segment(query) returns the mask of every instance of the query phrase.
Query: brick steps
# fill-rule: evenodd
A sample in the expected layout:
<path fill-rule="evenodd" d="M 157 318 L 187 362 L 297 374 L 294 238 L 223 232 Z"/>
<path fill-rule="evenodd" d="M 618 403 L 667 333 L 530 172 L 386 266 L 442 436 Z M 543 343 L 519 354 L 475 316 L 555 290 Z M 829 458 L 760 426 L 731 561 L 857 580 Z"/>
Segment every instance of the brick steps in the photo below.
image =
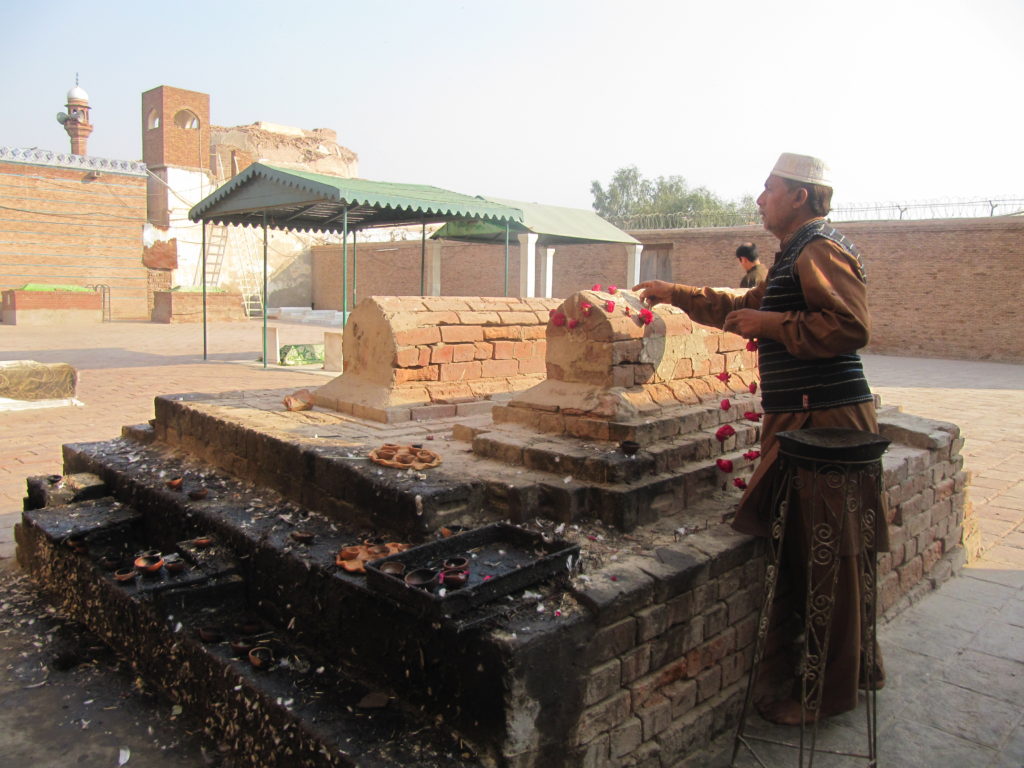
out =
<path fill-rule="evenodd" d="M 124 586 L 96 562 L 100 552 L 130 553 L 157 543 L 148 537 L 145 517 L 110 498 L 27 511 L 17 531 L 21 564 L 49 591 L 56 595 L 67 614 L 86 623 L 136 666 L 141 674 L 189 711 L 202 713 L 204 727 L 231 746 L 239 765 L 316 767 L 357 766 L 362 768 L 458 766 L 479 766 L 447 733 L 397 705 L 393 694 L 360 681 L 336 657 L 314 654 L 284 628 L 254 618 L 245 607 L 249 586 L 239 572 L 245 570 L 223 545 L 199 550 L 185 541 L 173 547 L 191 564 L 185 572 L 175 576 L 163 571 L 153 579 L 139 577 Z M 268 669 L 258 670 L 234 653 L 228 641 L 244 634 L 273 649 L 275 658 Z M 207 643 L 198 637 L 199 627 L 223 628 L 225 638 Z M 77 553 L 65 544 L 70 536 L 85 542 L 89 552 Z M 379 701 L 363 702 L 371 692 Z"/>

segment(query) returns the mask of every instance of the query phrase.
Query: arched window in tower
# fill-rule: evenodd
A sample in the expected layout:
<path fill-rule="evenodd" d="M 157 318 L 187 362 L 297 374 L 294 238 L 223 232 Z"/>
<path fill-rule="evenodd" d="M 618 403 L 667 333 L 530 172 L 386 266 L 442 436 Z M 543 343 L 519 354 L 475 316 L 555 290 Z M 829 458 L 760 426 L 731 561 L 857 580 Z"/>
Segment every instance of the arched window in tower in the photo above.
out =
<path fill-rule="evenodd" d="M 175 114 L 174 121 L 175 125 L 179 128 L 189 130 L 198 130 L 200 126 L 198 117 L 191 111 L 187 109 L 182 109 Z"/>
<path fill-rule="evenodd" d="M 147 129 L 155 129 L 160 127 L 161 120 L 160 115 L 156 109 L 150 109 L 146 118 L 146 125 Z"/>

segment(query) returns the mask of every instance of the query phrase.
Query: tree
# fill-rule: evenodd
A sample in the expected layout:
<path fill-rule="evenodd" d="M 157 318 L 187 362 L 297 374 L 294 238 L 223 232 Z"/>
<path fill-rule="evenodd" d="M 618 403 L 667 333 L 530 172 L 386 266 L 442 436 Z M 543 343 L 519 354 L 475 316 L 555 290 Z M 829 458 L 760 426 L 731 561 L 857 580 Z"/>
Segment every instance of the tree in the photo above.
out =
<path fill-rule="evenodd" d="M 599 181 L 593 180 L 591 190 L 594 198 L 593 207 L 599 215 L 621 225 L 639 227 L 656 226 L 673 227 L 696 226 L 724 226 L 756 222 L 756 207 L 750 194 L 736 202 L 724 201 L 705 187 L 690 188 L 683 177 L 675 175 L 646 180 L 634 165 L 616 170 L 606 190 Z"/>

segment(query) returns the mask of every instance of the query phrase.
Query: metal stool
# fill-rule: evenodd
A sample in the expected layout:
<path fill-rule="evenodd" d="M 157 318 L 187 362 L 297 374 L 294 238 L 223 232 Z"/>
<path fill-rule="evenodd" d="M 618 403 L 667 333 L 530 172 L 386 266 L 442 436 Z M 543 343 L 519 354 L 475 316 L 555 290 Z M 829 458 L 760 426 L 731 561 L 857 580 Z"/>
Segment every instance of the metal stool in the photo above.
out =
<path fill-rule="evenodd" d="M 881 513 L 882 455 L 890 441 L 876 434 L 857 430 L 816 428 L 779 433 L 779 468 L 777 484 L 772 495 L 773 515 L 768 542 L 764 595 L 757 628 L 757 636 L 744 702 L 735 737 L 731 765 L 735 763 L 742 744 L 762 767 L 766 765 L 750 742 L 759 741 L 799 749 L 798 767 L 813 766 L 815 751 L 865 759 L 867 768 L 877 767 L 876 656 L 876 524 Z M 841 554 L 840 550 L 849 517 L 860 520 L 859 541 L 860 574 L 861 686 L 866 688 L 867 754 L 816 749 L 818 717 L 814 719 L 809 738 L 802 714 L 798 744 L 746 734 L 745 730 L 761 661 L 764 654 L 785 539 L 788 512 L 795 504 L 811 537 L 807 558 L 800 704 L 804 712 L 816 715 L 820 712 Z"/>

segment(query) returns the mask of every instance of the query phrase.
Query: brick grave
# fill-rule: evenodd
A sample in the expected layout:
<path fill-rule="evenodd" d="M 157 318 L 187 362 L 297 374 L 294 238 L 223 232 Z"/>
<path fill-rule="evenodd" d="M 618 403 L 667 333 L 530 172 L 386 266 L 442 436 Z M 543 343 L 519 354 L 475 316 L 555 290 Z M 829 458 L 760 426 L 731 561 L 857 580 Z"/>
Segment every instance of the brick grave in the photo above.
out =
<path fill-rule="evenodd" d="M 758 440 L 757 403 L 749 391 L 756 369 L 737 338 L 690 323 L 679 311 L 660 307 L 647 324 L 623 311 L 636 297 L 580 293 L 555 306 L 546 327 L 548 379 L 488 405 L 493 413 L 390 422 L 335 410 L 285 411 L 281 391 L 159 397 L 153 423 L 127 428 L 119 440 L 65 446 L 64 476 L 31 478 L 23 521 L 16 529 L 19 561 L 70 615 L 89 624 L 173 700 L 201 713 L 203 727 L 231 745 L 240 764 L 258 766 L 651 766 L 700 765 L 702 748 L 734 725 L 752 652 L 764 563 L 761 543 L 723 524 L 739 497 L 714 462 L 731 457 L 743 476 L 756 460 L 742 457 Z M 366 577 L 334 566 L 338 548 L 374 535 L 411 544 L 435 540 L 442 528 L 475 527 L 503 519 L 543 537 L 579 544 L 582 565 L 452 620 L 424 616 L 375 590 Z M 892 548 L 879 562 L 880 608 L 891 615 L 948 577 L 964 558 L 964 475 L 957 427 L 881 409 L 881 432 L 894 442 L 883 459 Z M 115 583 L 103 555 L 154 549 L 180 553 L 190 566 L 184 573 Z M 386 442 L 422 444 L 442 456 L 441 465 L 424 471 L 383 467 L 367 460 L 368 452 Z M 257 669 L 233 655 L 230 642 L 248 621 L 276 655 L 270 669 Z M 625 456 L 617 444 L 627 438 L 642 444 L 636 456 Z M 223 629 L 224 639 L 197 636 L 212 624 Z M 736 433 L 723 441 L 715 435 L 727 423 Z M 315 538 L 300 542 L 293 534 L 299 529 Z"/>

